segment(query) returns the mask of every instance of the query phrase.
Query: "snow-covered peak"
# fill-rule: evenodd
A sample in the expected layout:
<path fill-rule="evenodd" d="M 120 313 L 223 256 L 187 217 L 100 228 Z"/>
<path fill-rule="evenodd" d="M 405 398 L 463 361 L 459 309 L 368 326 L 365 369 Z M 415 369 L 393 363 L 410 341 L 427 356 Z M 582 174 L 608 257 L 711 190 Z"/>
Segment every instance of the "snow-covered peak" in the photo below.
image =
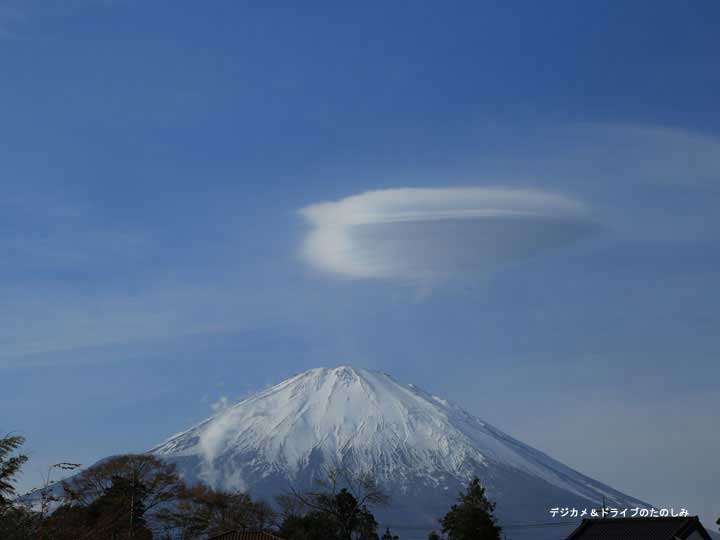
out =
<path fill-rule="evenodd" d="M 430 486 L 442 486 L 450 477 L 462 482 L 477 474 L 500 483 L 503 475 L 530 477 L 589 500 L 604 496 L 609 500 L 620 500 L 623 495 L 578 473 L 532 448 L 514 439 L 460 408 L 415 386 L 401 384 L 385 373 L 347 366 L 307 370 L 219 412 L 205 421 L 157 446 L 150 452 L 169 458 L 186 460 L 192 458 L 199 464 L 198 478 L 213 484 L 228 487 L 246 487 L 264 478 L 282 476 L 290 479 L 297 478 L 320 464 L 345 463 L 359 470 L 370 470 L 379 480 L 395 485 L 419 481 Z"/>

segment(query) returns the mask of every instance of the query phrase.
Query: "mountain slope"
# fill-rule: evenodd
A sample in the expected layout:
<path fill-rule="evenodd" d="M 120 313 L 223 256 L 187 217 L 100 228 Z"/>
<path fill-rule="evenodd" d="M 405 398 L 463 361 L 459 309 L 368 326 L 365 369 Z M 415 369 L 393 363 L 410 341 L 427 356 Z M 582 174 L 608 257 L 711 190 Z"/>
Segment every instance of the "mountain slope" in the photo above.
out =
<path fill-rule="evenodd" d="M 551 507 L 599 507 L 604 497 L 610 507 L 646 506 L 641 502 L 591 479 L 511 437 L 460 408 L 410 385 L 402 385 L 384 373 L 344 366 L 331 369 L 320 368 L 306 371 L 240 402 L 153 448 L 150 452 L 174 462 L 189 481 L 202 481 L 217 487 L 247 489 L 258 495 L 270 496 L 286 490 L 288 486 L 309 487 L 324 465 L 340 462 L 355 470 L 370 471 L 391 495 L 391 507 L 377 512 L 382 524 L 392 524 L 398 529 L 421 531 L 432 529 L 467 480 L 477 474 L 498 504 L 498 513 L 504 523 L 550 521 L 548 512 Z"/>

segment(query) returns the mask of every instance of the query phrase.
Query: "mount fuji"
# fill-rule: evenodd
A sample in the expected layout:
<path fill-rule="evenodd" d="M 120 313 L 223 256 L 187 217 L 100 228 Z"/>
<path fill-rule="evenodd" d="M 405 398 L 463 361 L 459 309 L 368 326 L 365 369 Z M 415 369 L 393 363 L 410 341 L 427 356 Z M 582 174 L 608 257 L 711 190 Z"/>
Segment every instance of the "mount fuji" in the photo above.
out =
<path fill-rule="evenodd" d="M 563 538 L 573 524 L 556 517 L 554 526 L 526 526 L 554 522 L 548 511 L 553 507 L 600 508 L 604 499 L 608 506 L 617 508 L 650 506 L 579 473 L 535 449 L 511 437 L 459 407 L 414 386 L 401 384 L 385 373 L 343 366 L 335 368 L 319 368 L 303 372 L 221 411 L 206 420 L 151 449 L 150 453 L 175 464 L 187 482 L 203 482 L 217 488 L 247 490 L 255 497 L 271 498 L 293 487 L 308 490 L 328 465 L 339 463 L 352 470 L 370 472 L 391 499 L 388 507 L 373 509 L 381 527 L 389 526 L 405 540 L 427 537 L 470 478 L 477 475 L 497 505 L 496 513 L 510 538 Z"/>

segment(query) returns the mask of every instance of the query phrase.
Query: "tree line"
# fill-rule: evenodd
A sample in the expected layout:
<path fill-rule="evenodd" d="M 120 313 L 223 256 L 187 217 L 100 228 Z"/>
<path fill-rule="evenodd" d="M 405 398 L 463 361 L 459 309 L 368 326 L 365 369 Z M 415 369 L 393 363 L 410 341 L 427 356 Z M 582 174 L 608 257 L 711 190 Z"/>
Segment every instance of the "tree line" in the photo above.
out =
<path fill-rule="evenodd" d="M 174 466 L 148 454 L 118 456 L 110 458 L 80 472 L 68 480 L 53 485 L 48 481 L 44 487 L 24 496 L 18 496 L 15 490 L 17 477 L 28 458 L 19 451 L 25 440 L 20 436 L 0 437 L 0 539 L 12 540 L 203 540 L 231 530 L 267 531 L 288 540 L 401 540 L 388 528 L 381 534 L 371 509 L 388 504 L 388 499 L 369 473 L 356 474 L 340 466 L 328 467 L 325 477 L 317 481 L 317 490 L 301 491 L 294 489 L 276 497 L 275 506 L 253 498 L 245 492 L 217 490 L 201 484 L 189 486 L 181 479 Z M 431 533 L 428 540 L 499 540 L 501 530 L 494 516 L 495 504 L 488 499 L 480 482 L 475 477 L 439 523 L 439 531 Z M 61 468 L 72 469 L 77 464 L 60 464 Z"/>

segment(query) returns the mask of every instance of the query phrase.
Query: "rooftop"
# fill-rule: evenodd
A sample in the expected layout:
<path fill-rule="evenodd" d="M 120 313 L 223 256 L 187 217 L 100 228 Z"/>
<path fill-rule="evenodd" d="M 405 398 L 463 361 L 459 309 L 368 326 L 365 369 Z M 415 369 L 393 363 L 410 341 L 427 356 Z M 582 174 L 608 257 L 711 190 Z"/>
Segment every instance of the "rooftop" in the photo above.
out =
<path fill-rule="evenodd" d="M 683 517 L 631 518 L 610 518 L 584 519 L 578 528 L 569 535 L 567 540 L 685 540 L 691 534 L 696 531 L 706 540 L 711 540 L 709 535 L 696 516 Z"/>

